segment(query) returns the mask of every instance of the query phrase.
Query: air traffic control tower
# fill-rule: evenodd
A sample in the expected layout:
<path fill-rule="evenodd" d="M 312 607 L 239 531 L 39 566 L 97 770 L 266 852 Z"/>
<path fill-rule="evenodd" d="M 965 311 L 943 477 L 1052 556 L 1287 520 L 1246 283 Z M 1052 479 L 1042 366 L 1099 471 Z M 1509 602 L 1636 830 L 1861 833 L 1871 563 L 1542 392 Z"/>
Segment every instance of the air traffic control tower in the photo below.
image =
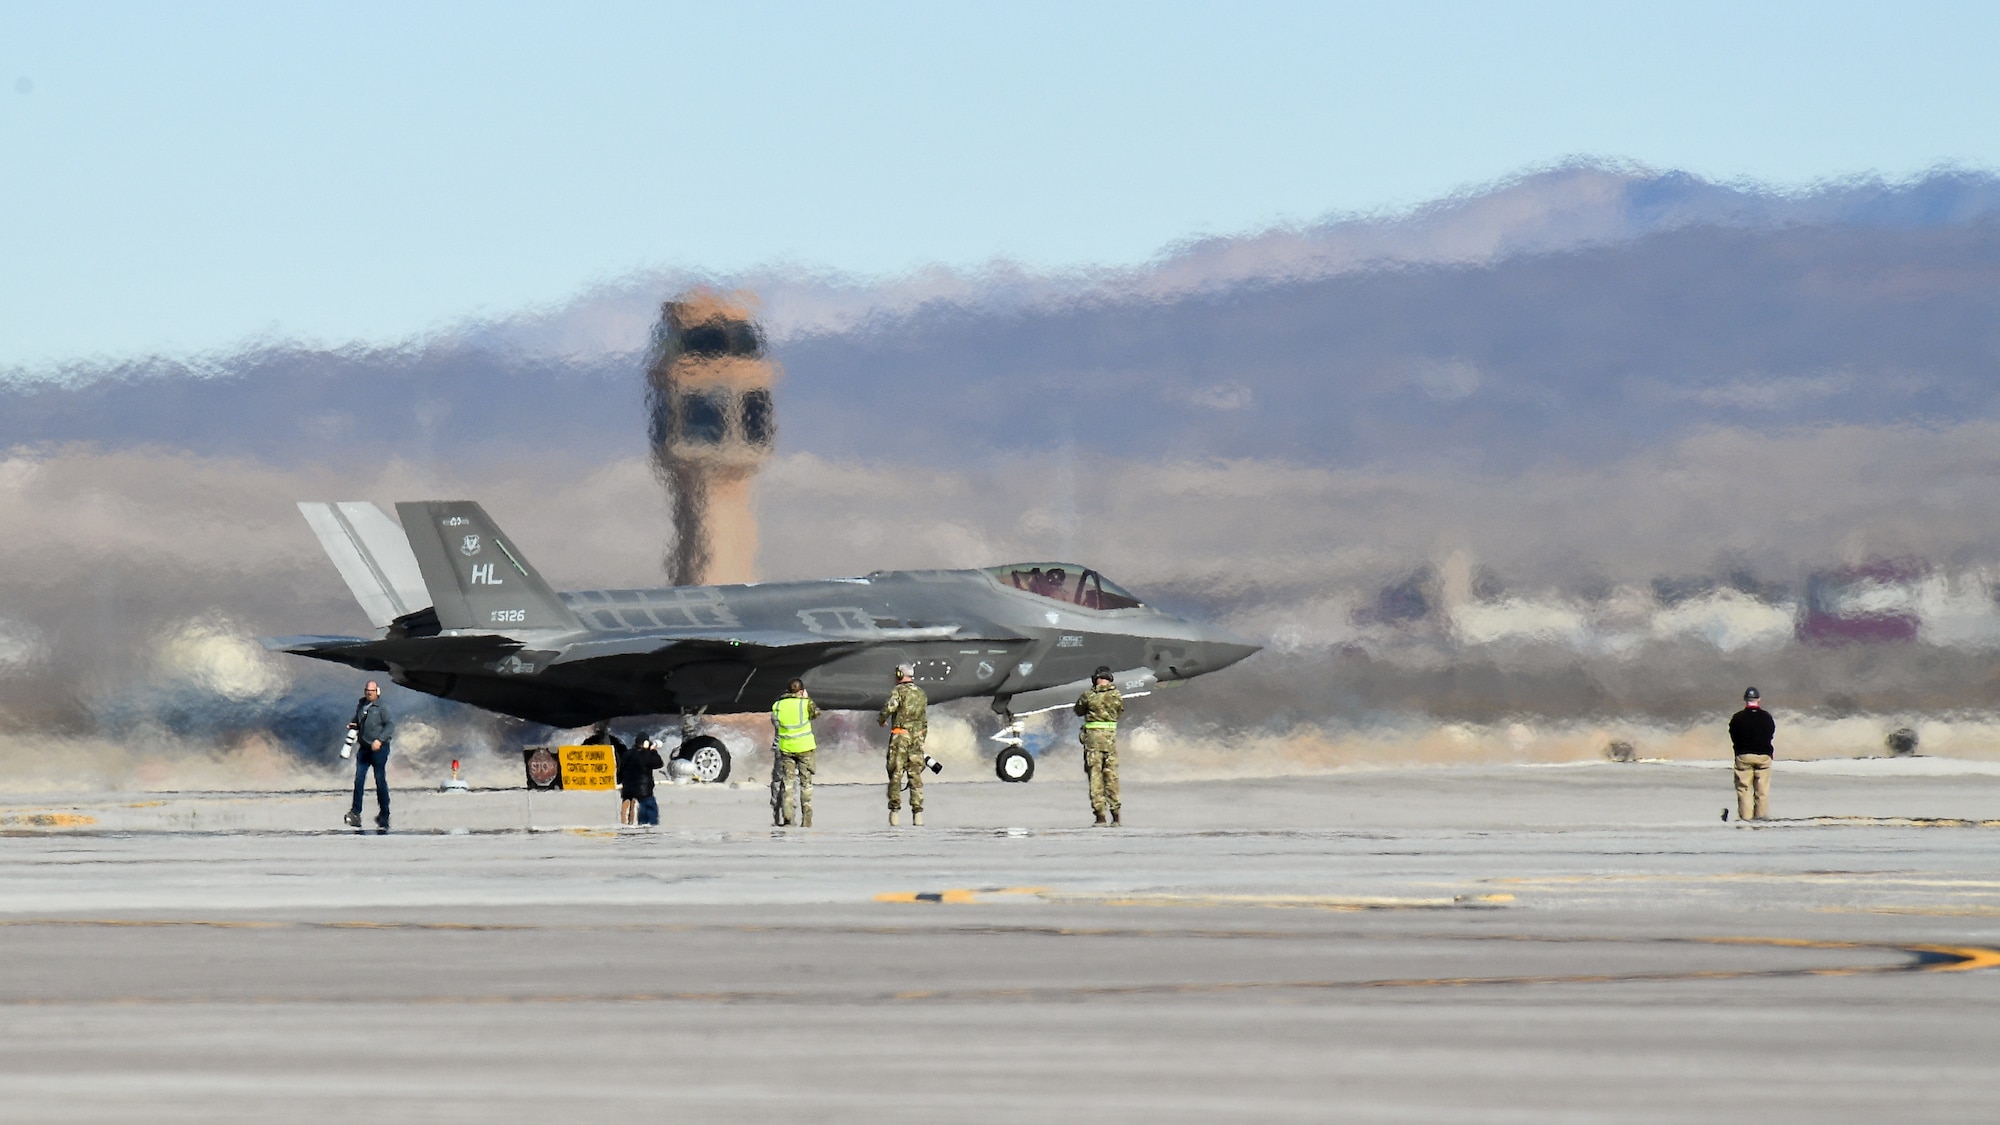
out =
<path fill-rule="evenodd" d="M 775 432 L 773 387 L 781 371 L 767 355 L 763 338 L 754 320 L 755 298 L 743 293 L 725 295 L 699 288 L 664 303 L 653 337 L 648 364 L 650 432 L 657 472 L 672 493 L 675 541 L 665 560 L 670 582 L 677 586 L 753 582 L 758 531 L 751 505 L 752 479 L 771 453 Z"/>

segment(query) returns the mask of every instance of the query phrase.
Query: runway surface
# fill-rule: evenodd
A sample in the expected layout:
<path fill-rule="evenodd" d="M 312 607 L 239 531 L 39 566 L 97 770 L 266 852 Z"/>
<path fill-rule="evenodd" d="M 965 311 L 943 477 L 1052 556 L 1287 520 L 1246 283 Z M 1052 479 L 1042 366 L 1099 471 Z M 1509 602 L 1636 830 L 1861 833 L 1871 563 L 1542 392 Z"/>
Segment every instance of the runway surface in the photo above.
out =
<path fill-rule="evenodd" d="M 2000 778 L 1990 767 L 1936 761 L 1780 764 L 1775 823 L 1723 824 L 1727 770 L 1669 765 L 1431 769 L 1127 787 L 1128 829 L 1091 830 L 1077 778 L 932 786 L 926 829 L 886 828 L 877 787 L 822 787 L 815 831 L 771 831 L 760 788 L 671 790 L 664 831 L 612 830 L 613 802 L 595 793 L 538 798 L 531 815 L 521 792 L 399 795 L 394 833 L 330 831 L 346 800 L 337 794 L 101 795 L 0 801 L 0 1120 L 568 1120 L 638 1113 L 692 1121 L 1440 1121 L 1990 1120 L 2000 1088 Z"/>

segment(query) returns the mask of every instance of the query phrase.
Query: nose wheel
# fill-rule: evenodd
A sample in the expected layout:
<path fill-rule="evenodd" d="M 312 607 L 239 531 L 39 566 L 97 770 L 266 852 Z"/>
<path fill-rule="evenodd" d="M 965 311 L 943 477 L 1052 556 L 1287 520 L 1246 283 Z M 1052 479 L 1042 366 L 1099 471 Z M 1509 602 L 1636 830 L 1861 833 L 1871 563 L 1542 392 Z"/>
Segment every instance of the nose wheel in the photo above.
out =
<path fill-rule="evenodd" d="M 997 756 L 995 766 L 997 776 L 1003 781 L 1013 783 L 1023 783 L 1031 780 L 1035 771 L 1035 760 L 1018 743 L 1003 748 Z"/>

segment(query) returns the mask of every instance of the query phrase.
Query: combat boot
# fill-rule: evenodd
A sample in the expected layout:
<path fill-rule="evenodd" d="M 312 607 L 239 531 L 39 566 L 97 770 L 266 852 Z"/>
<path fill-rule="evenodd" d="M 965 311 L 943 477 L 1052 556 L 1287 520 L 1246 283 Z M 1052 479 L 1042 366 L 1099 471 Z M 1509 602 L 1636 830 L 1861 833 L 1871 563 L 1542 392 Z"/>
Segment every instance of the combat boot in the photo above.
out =
<path fill-rule="evenodd" d="M 912 825 L 920 827 L 923 825 L 923 818 L 921 810 L 912 810 Z"/>
<path fill-rule="evenodd" d="M 891 827 L 899 826 L 899 811 L 895 809 L 891 809 L 888 813 L 888 822 Z"/>
<path fill-rule="evenodd" d="M 1106 816 L 1104 812 L 1100 811 L 1095 813 L 1094 827 L 1101 827 L 1106 826 L 1107 822 Z"/>
<path fill-rule="evenodd" d="M 1121 817 L 1121 813 L 1118 809 L 1111 812 L 1111 822 L 1112 826 L 1122 826 Z"/>

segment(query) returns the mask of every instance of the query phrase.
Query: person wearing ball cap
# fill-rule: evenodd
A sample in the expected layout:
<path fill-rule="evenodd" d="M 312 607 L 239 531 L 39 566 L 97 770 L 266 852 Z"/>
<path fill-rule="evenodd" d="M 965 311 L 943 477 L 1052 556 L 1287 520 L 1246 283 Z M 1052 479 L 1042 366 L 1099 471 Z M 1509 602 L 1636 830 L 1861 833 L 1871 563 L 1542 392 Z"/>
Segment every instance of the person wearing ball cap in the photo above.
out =
<path fill-rule="evenodd" d="M 1728 729 L 1734 755 L 1734 781 L 1738 805 L 1738 819 L 1743 821 L 1768 818 L 1771 768 L 1774 755 L 1775 720 L 1763 709 L 1760 691 L 1753 686 L 1746 689 L 1743 696 L 1744 706 L 1730 718 Z"/>
<path fill-rule="evenodd" d="M 1074 712 L 1084 719 L 1080 736 L 1084 751 L 1090 801 L 1096 826 L 1112 826 L 1122 825 L 1116 750 L 1116 729 L 1123 710 L 1122 696 L 1115 686 L 1113 673 L 1108 667 L 1100 666 L 1093 673 L 1091 686 L 1074 705 Z"/>
<path fill-rule="evenodd" d="M 927 695 L 915 682 L 915 668 L 909 664 L 900 664 L 894 670 L 895 684 L 887 703 L 878 716 L 878 725 L 890 725 L 891 734 L 886 760 L 888 783 L 888 822 L 892 827 L 898 823 L 902 790 L 908 788 L 912 826 L 922 826 L 924 804 L 923 781 L 926 759 L 924 746 L 927 735 Z"/>

